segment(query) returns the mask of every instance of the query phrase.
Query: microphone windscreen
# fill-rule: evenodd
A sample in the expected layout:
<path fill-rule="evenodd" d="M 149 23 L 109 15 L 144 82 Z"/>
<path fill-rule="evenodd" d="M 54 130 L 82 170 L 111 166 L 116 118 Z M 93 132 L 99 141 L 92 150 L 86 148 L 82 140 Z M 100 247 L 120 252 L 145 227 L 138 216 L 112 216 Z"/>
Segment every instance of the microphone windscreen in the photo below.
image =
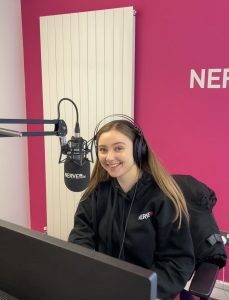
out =
<path fill-rule="evenodd" d="M 88 186 L 90 178 L 90 161 L 86 159 L 84 161 L 82 165 L 77 164 L 75 161 L 68 157 L 65 161 L 64 164 L 64 179 L 66 187 L 70 190 L 74 192 L 80 192 L 82 191 Z"/>

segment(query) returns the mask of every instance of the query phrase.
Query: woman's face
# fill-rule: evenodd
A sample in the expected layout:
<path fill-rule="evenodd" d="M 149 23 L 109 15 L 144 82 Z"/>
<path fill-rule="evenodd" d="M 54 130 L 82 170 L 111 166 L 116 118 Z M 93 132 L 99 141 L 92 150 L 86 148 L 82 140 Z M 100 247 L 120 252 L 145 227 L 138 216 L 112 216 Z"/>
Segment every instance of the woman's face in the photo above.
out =
<path fill-rule="evenodd" d="M 99 138 L 98 145 L 98 157 L 101 164 L 104 169 L 108 172 L 111 177 L 122 178 L 124 179 L 127 175 L 129 179 L 132 174 L 134 176 L 136 173 L 137 166 L 134 160 L 133 155 L 133 144 L 132 140 L 125 135 L 118 131 L 114 129 L 109 131 L 101 134 Z"/>

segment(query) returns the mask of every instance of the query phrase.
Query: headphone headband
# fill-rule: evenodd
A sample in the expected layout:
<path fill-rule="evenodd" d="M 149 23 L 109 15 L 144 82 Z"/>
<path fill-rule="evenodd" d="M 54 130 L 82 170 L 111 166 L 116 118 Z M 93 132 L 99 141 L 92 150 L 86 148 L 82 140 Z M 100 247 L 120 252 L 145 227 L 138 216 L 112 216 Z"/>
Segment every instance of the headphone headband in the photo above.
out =
<path fill-rule="evenodd" d="M 126 120 L 130 122 L 139 134 L 139 135 L 143 135 L 141 128 L 137 125 L 133 118 L 127 115 L 123 114 L 111 114 L 113 115 L 109 115 L 105 117 L 98 123 L 97 124 L 94 131 L 94 137 L 96 136 L 99 131 L 99 128 L 103 121 L 109 118 L 114 117 L 112 118 L 116 117 L 120 117 L 124 119 L 122 120 Z M 114 118 L 112 121 L 116 121 Z M 117 121 L 119 121 L 118 118 Z"/>

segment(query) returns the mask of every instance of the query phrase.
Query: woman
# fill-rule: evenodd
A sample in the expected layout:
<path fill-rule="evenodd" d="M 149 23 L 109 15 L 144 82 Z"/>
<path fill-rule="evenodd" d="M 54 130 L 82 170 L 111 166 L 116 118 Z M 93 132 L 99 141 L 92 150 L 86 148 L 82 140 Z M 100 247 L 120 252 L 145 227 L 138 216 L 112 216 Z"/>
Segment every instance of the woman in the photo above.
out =
<path fill-rule="evenodd" d="M 181 291 L 192 274 L 194 267 L 194 260 L 193 247 L 188 224 L 188 213 L 183 194 L 173 179 L 161 165 L 145 140 L 140 128 L 136 126 L 134 122 L 127 120 L 116 120 L 104 125 L 95 136 L 96 144 L 97 159 L 92 174 L 90 183 L 83 195 L 75 215 L 74 226 L 69 236 L 69 241 L 146 268 L 151 269 L 157 273 L 158 279 L 158 299 L 172 299 Z"/>

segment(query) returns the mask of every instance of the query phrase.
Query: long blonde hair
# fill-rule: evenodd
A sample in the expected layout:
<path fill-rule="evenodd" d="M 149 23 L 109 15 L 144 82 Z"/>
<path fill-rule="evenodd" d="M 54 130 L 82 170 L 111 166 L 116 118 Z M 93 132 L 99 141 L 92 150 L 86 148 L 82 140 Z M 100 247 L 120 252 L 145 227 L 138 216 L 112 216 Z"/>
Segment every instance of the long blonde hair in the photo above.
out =
<path fill-rule="evenodd" d="M 149 145 L 143 137 L 145 144 L 146 142 L 147 151 L 146 156 L 141 163 L 141 170 L 151 174 L 161 190 L 173 203 L 175 207 L 176 214 L 173 222 L 178 221 L 178 228 L 180 228 L 183 214 L 188 221 L 189 215 L 184 196 L 181 190 L 173 178 L 166 170 L 159 161 L 154 153 L 151 149 Z M 114 129 L 120 132 L 129 138 L 134 142 L 137 134 L 139 136 L 138 127 L 134 124 L 129 121 L 125 120 L 114 120 L 104 125 L 97 133 L 95 137 L 95 145 L 97 145 L 100 137 L 102 133 L 107 132 Z M 98 183 L 106 181 L 111 178 L 107 171 L 102 167 L 97 157 L 91 176 L 90 182 L 81 199 L 81 201 L 87 198 L 96 187 Z"/>

